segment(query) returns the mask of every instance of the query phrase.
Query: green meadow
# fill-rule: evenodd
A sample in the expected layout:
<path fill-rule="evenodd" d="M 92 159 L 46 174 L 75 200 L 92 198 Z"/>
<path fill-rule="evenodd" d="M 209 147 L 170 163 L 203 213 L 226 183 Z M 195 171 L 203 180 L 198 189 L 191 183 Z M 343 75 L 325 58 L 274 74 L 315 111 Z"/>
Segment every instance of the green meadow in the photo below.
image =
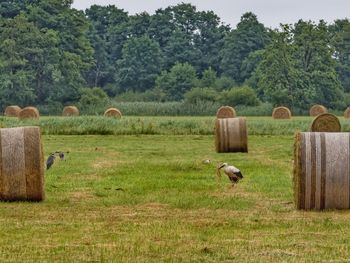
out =
<path fill-rule="evenodd" d="M 54 151 L 69 151 L 64 162 L 56 159 L 54 166 L 45 173 L 46 200 L 40 203 L 18 202 L 0 202 L 0 262 L 346 262 L 350 257 L 350 211 L 305 212 L 295 210 L 293 202 L 292 180 L 293 152 L 293 135 L 295 131 L 308 129 L 312 118 L 298 117 L 288 121 L 275 121 L 267 117 L 249 117 L 249 153 L 219 154 L 215 152 L 213 131 L 214 117 L 124 117 L 120 120 L 92 117 L 66 118 L 44 117 L 39 122 L 31 121 L 24 122 L 2 117 L 0 121 L 2 128 L 23 125 L 41 125 L 45 156 Z M 227 162 L 240 168 L 244 176 L 243 180 L 233 188 L 225 175 L 218 181 L 215 167 L 222 162 Z M 343 130 L 350 130 L 349 124 L 342 118 Z M 203 164 L 208 158 L 211 163 Z"/>

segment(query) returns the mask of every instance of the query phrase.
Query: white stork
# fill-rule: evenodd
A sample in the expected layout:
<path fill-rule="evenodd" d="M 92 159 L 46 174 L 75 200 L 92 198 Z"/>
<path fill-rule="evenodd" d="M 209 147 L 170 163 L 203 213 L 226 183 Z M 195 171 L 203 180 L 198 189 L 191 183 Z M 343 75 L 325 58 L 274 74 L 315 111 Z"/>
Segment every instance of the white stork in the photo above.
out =
<path fill-rule="evenodd" d="M 220 179 L 221 177 L 220 169 L 224 168 L 224 172 L 229 178 L 232 183 L 232 186 L 233 188 L 235 183 L 238 183 L 239 180 L 243 179 L 243 176 L 240 170 L 234 166 L 230 165 L 229 165 L 226 163 L 222 163 L 217 169 L 217 175 Z"/>

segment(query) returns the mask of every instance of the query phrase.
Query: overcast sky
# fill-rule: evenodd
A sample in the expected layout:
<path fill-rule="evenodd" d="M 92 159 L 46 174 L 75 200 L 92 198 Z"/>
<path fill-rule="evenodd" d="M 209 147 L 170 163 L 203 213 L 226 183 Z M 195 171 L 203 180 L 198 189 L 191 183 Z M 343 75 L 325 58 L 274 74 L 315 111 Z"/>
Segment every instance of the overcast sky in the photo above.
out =
<path fill-rule="evenodd" d="M 138 13 L 146 11 L 152 15 L 157 8 L 164 8 L 170 5 L 175 5 L 182 2 L 190 3 L 196 6 L 198 10 L 212 10 L 220 17 L 222 21 L 234 27 L 239 21 L 242 14 L 250 10 L 257 15 L 260 22 L 262 22 L 265 26 L 274 28 L 279 26 L 280 23 L 295 23 L 299 19 L 318 21 L 322 19 L 328 22 L 332 22 L 336 19 L 341 19 L 346 17 L 350 18 L 350 0 L 192 0 L 188 1 L 164 0 L 74 0 L 73 7 L 79 9 L 83 10 L 94 4 L 103 5 L 113 4 L 132 14 Z"/>

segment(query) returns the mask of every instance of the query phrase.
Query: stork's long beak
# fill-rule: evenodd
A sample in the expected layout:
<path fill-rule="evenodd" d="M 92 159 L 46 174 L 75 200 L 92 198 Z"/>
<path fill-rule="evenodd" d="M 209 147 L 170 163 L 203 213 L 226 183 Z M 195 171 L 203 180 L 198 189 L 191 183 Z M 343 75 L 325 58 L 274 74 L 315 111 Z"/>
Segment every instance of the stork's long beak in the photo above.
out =
<path fill-rule="evenodd" d="M 222 165 L 217 168 L 220 169 L 224 167 L 225 165 L 223 163 Z"/>

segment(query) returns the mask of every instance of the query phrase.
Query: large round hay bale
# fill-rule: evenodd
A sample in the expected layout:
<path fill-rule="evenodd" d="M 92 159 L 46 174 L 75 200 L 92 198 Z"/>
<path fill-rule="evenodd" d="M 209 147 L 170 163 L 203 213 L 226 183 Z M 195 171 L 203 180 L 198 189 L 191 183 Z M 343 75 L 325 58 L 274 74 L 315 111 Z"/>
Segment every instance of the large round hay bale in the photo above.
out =
<path fill-rule="evenodd" d="M 274 108 L 273 111 L 272 115 L 273 119 L 290 119 L 291 117 L 291 111 L 286 107 L 276 107 L 278 108 Z"/>
<path fill-rule="evenodd" d="M 219 108 L 216 114 L 216 116 L 218 119 L 229 118 L 235 118 L 236 116 L 236 112 L 234 108 L 229 106 L 223 106 Z"/>
<path fill-rule="evenodd" d="M 19 127 L 17 128 L 8 128 L 0 129 L 0 168 L 0 199 L 8 201 L 26 200 L 31 201 L 40 201 L 44 199 L 44 160 L 41 140 L 40 127 Z"/>
<path fill-rule="evenodd" d="M 340 132 L 341 130 L 341 125 L 339 119 L 334 115 L 329 113 L 325 113 L 317 116 L 313 121 L 311 127 L 311 131 L 314 132 Z"/>
<path fill-rule="evenodd" d="M 122 117 L 122 113 L 116 108 L 111 108 L 107 109 L 104 113 L 104 116 L 109 117 L 121 118 Z"/>
<path fill-rule="evenodd" d="M 216 119 L 215 128 L 215 143 L 217 153 L 236 152 L 248 152 L 248 140 L 246 119 L 240 117 L 238 118 L 234 118 Z"/>
<path fill-rule="evenodd" d="M 311 117 L 312 116 L 318 116 L 320 114 L 326 113 L 328 112 L 327 108 L 322 105 L 313 105 L 310 109 L 309 113 Z"/>
<path fill-rule="evenodd" d="M 294 153 L 294 196 L 297 209 L 314 209 L 318 210 L 325 209 L 350 209 L 350 133 L 324 133 L 305 132 L 296 134 Z"/>
<path fill-rule="evenodd" d="M 26 107 L 20 111 L 18 116 L 20 120 L 21 119 L 38 119 L 40 116 L 38 109 L 34 107 Z"/>
<path fill-rule="evenodd" d="M 345 118 L 349 119 L 350 117 L 350 107 L 346 107 L 348 108 L 344 111 L 344 118 Z"/>
<path fill-rule="evenodd" d="M 68 106 L 64 107 L 62 115 L 65 116 L 79 116 L 80 113 L 78 108 L 75 106 Z"/>
<path fill-rule="evenodd" d="M 19 113 L 21 110 L 21 108 L 20 107 L 16 105 L 11 105 L 13 106 L 7 106 L 5 110 L 4 115 L 8 117 L 18 117 Z"/>

